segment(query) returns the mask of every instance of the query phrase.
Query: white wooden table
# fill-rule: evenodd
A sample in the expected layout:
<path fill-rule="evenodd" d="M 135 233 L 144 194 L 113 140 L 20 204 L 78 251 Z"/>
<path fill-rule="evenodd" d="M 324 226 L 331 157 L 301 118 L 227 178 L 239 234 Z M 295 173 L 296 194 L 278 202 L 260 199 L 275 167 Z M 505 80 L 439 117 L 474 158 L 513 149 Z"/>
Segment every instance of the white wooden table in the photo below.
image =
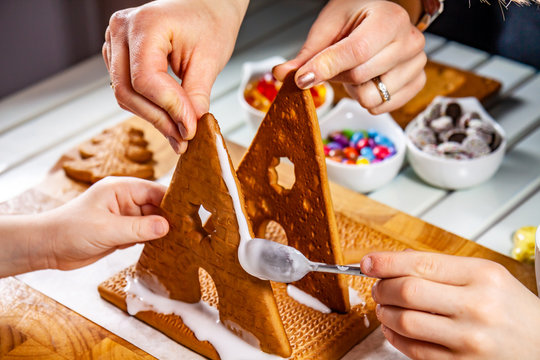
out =
<path fill-rule="evenodd" d="M 503 84 L 501 95 L 487 108 L 508 134 L 508 150 L 501 168 L 491 180 L 471 189 L 460 191 L 447 191 L 432 187 L 421 181 L 410 167 L 405 167 L 391 183 L 368 195 L 374 199 L 505 254 L 510 254 L 512 232 L 523 225 L 540 225 L 540 74 L 537 69 L 428 34 L 426 34 L 426 51 L 431 59 L 499 80 Z M 99 54 L 77 65 L 11 96 L 0 100 L 0 202 L 8 199 L 39 183 L 50 168 L 64 152 L 100 131 L 125 119 L 130 114 L 120 109 L 109 86 L 109 76 Z M 247 146 L 255 133 L 247 124 L 236 97 L 242 63 L 278 55 L 290 58 L 299 50 L 322 3 L 310 0 L 260 0 L 251 4 L 232 58 L 215 83 L 212 94 L 210 110 L 218 120 L 225 138 Z M 102 316 L 97 315 L 92 302 L 82 305 L 74 297 L 61 291 L 78 281 L 82 272 L 98 278 L 80 285 L 81 291 L 102 281 L 95 269 L 110 266 L 113 272 L 124 264 L 117 265 L 114 253 L 110 259 L 106 259 L 89 268 L 70 273 L 48 271 L 19 276 L 25 282 L 137 345 L 137 340 L 130 337 L 129 331 L 123 331 Z M 395 357 L 395 353 L 387 343 L 372 340 L 370 346 L 362 345 L 347 356 L 347 359 Z M 163 359 L 169 356 L 147 344 L 143 349 Z M 363 342 L 369 343 L 370 339 L 381 335 L 376 332 Z"/>

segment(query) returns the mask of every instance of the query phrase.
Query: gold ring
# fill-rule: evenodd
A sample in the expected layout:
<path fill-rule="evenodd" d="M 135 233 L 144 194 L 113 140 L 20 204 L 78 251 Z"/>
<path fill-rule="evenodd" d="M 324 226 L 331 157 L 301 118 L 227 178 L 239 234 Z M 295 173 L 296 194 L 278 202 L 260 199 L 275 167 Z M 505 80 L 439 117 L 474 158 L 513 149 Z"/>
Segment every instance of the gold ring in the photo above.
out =
<path fill-rule="evenodd" d="M 383 101 L 383 102 L 387 102 L 390 101 L 391 97 L 385 85 L 381 80 L 379 76 L 374 77 L 372 80 L 375 84 L 378 90 Z"/>

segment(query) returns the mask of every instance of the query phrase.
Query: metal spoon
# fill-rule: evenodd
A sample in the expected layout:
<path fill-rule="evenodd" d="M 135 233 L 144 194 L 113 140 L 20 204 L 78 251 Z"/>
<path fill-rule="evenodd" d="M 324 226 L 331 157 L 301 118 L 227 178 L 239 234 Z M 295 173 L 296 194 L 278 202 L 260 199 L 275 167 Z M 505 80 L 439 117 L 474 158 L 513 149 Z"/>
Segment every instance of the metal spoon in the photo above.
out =
<path fill-rule="evenodd" d="M 301 279 L 308 273 L 313 271 L 354 275 L 359 276 L 366 276 L 358 266 L 351 266 L 333 265 L 311 261 L 295 248 L 272 241 L 259 238 L 255 238 L 248 241 L 246 245 L 246 254 L 250 264 L 250 269 L 254 270 L 256 276 L 262 279 L 286 283 L 294 282 Z"/>

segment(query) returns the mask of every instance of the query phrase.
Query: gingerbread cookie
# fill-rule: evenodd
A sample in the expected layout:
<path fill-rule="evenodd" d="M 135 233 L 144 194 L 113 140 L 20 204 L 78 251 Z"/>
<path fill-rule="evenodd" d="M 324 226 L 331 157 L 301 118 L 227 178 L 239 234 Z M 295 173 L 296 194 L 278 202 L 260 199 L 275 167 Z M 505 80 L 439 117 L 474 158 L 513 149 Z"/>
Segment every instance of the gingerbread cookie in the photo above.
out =
<path fill-rule="evenodd" d="M 79 148 L 79 158 L 67 161 L 63 164 L 63 168 L 67 176 L 75 180 L 90 183 L 94 183 L 107 176 L 130 176 L 148 179 L 152 179 L 154 175 L 154 171 L 152 159 L 152 152 L 147 149 L 148 144 L 144 139 L 144 135 L 143 131 L 133 127 L 121 124 L 112 128 L 104 130 L 103 132 L 84 143 Z"/>
<path fill-rule="evenodd" d="M 201 286 L 199 282 L 199 268 L 204 269 L 214 282 L 219 294 L 219 319 L 233 332 L 237 326 L 256 337 L 262 351 L 288 357 L 292 352 L 280 318 L 270 282 L 261 280 L 246 273 L 239 263 L 237 253 L 241 237 L 237 215 L 245 218 L 245 214 L 237 214 L 234 204 L 235 196 L 230 193 L 223 174 L 230 173 L 236 179 L 234 170 L 227 155 L 217 123 L 212 114 L 206 114 L 199 121 L 196 136 L 189 144 L 187 152 L 181 156 L 169 187 L 161 205 L 162 212 L 172 226 L 169 233 L 163 238 L 146 244 L 136 268 L 136 276 L 146 287 L 158 293 L 165 293 L 169 298 L 195 304 L 201 299 Z M 183 338 L 181 342 L 190 347 L 200 346 L 199 341 L 192 336 Z M 218 145 L 224 152 L 228 169 L 223 169 L 218 154 Z M 203 354 L 209 357 L 213 350 L 210 344 Z M 243 205 L 243 199 L 240 191 L 237 201 Z M 174 337 L 168 329 L 160 329 L 168 335 Z M 250 230 L 248 236 L 253 237 Z M 257 315 L 257 321 L 252 320 Z"/>
<path fill-rule="evenodd" d="M 294 73 L 289 73 L 268 112 L 262 122 L 252 143 L 238 168 L 237 172 L 246 201 L 247 211 L 257 237 L 264 237 L 266 225 L 273 220 L 282 226 L 286 234 L 289 245 L 297 249 L 312 261 L 343 265 L 343 259 L 327 177 L 324 151 L 315 107 L 308 90 L 299 90 L 294 81 Z M 311 273 L 294 285 L 316 298 L 335 311 L 346 313 L 349 309 L 348 290 L 344 276 L 333 274 Z M 295 182 L 291 189 L 286 189 L 277 183 L 276 167 L 283 158 L 288 158 L 295 166 Z"/>

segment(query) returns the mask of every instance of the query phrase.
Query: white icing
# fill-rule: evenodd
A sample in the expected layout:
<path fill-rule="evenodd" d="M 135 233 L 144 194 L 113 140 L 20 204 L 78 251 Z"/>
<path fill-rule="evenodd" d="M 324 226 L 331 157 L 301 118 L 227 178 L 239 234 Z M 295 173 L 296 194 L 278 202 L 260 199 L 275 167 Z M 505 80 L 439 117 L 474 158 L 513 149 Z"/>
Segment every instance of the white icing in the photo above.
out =
<path fill-rule="evenodd" d="M 239 194 L 233 174 L 231 169 L 227 152 L 225 148 L 220 134 L 216 134 L 216 146 L 222 173 L 222 177 L 227 187 L 233 203 L 238 225 L 240 238 L 240 243 L 238 249 L 238 254 L 239 262 L 243 269 L 250 274 L 257 277 L 257 269 L 252 268 L 252 263 L 248 261 L 247 251 L 246 250 L 247 244 L 251 239 L 251 235 L 249 229 L 247 220 L 244 215 L 243 209 L 240 202 Z"/>
<path fill-rule="evenodd" d="M 349 299 L 350 305 L 351 307 L 359 305 L 364 306 L 366 305 L 366 303 L 364 299 L 354 288 L 350 287 L 349 288 Z"/>
<path fill-rule="evenodd" d="M 369 328 L 370 324 L 370 322 L 366 314 L 364 314 L 364 324 L 366 328 Z"/>
<path fill-rule="evenodd" d="M 210 213 L 207 209 L 205 209 L 203 205 L 200 205 L 198 212 L 199 217 L 201 221 L 202 226 L 205 226 L 207 222 L 211 215 L 211 211 Z"/>
<path fill-rule="evenodd" d="M 331 313 L 331 309 L 329 308 L 320 301 L 312 296 L 304 292 L 296 287 L 292 285 L 287 285 L 287 293 L 291 298 L 300 303 L 322 313 L 327 314 Z"/>
<path fill-rule="evenodd" d="M 216 350 L 222 360 L 274 360 L 283 358 L 263 352 L 259 349 L 251 345 L 233 333 L 220 321 L 218 310 L 202 301 L 192 304 L 168 298 L 154 293 L 141 284 L 137 279 L 128 278 L 126 289 L 126 302 L 129 315 L 134 315 L 141 311 L 151 310 L 158 313 L 167 314 L 174 314 L 181 317 L 184 324 L 192 330 L 199 341 L 209 341 Z M 232 328 L 240 335 L 252 342 L 255 337 L 234 323 Z"/>

